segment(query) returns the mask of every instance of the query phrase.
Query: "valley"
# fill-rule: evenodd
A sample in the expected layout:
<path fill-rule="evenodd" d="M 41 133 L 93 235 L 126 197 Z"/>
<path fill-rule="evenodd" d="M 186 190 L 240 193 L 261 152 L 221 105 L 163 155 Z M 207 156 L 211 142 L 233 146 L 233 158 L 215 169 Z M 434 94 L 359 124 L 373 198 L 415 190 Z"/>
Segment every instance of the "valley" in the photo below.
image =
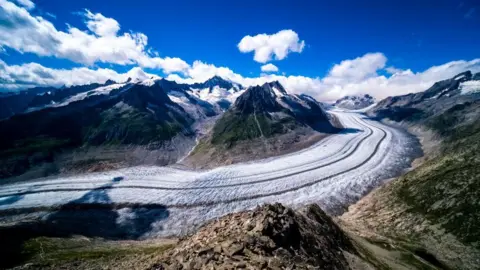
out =
<path fill-rule="evenodd" d="M 290 206 L 318 203 L 328 213 L 339 214 L 369 191 L 382 184 L 385 180 L 398 175 L 408 168 L 413 158 L 419 156 L 418 142 L 411 136 L 357 113 L 337 111 L 332 112 L 346 129 L 336 134 L 330 135 L 313 146 L 291 154 L 248 163 L 226 166 L 204 171 L 194 171 L 178 169 L 172 167 L 135 167 L 98 173 L 82 174 L 75 176 L 33 180 L 23 183 L 3 185 L 0 194 L 0 212 L 3 220 L 43 219 L 58 232 L 73 230 L 80 234 L 102 235 L 95 228 L 95 213 L 101 220 L 102 210 L 115 216 L 116 227 L 121 228 L 123 223 L 130 224 L 147 213 L 162 212 L 152 216 L 147 227 L 139 231 L 135 227 L 107 232 L 112 237 L 132 233 L 129 237 L 138 238 L 178 235 L 194 229 L 209 220 L 228 213 L 250 209 L 261 203 L 280 202 Z M 76 222 L 73 218 L 67 223 L 57 222 L 54 218 L 68 219 L 70 215 L 77 215 L 91 215 L 91 219 L 76 218 L 85 231 L 76 228 Z"/>
<path fill-rule="evenodd" d="M 95 94 L 76 93 L 77 98 L 68 97 L 61 105 L 26 111 L 0 122 L 0 126 L 13 128 L 3 133 L 3 158 L 31 157 L 36 155 L 77 156 L 76 170 L 54 171 L 44 177 L 34 177 L 26 166 L 20 178 L 3 179 L 0 188 L 0 233 L 14 249 L 2 251 L 12 256 L 7 265 L 28 260 L 53 267 L 60 261 L 70 268 L 74 257 L 83 258 L 81 268 L 89 268 L 93 264 L 118 265 L 157 269 L 164 264 L 174 266 L 186 260 L 206 265 L 210 262 L 204 255 L 215 257 L 214 265 L 272 264 L 271 256 L 281 258 L 279 265 L 292 265 L 292 258 L 282 251 L 295 240 L 288 237 L 291 230 L 307 243 L 326 236 L 329 242 L 327 251 L 316 250 L 311 254 L 303 254 L 307 266 L 326 263 L 341 267 L 441 269 L 448 268 L 475 268 L 478 249 L 477 211 L 472 211 L 477 201 L 464 198 L 475 198 L 478 190 L 478 92 L 476 86 L 479 76 L 468 71 L 434 84 L 424 92 L 386 98 L 377 103 L 370 97 L 346 97 L 332 105 L 321 103 L 306 95 L 289 94 L 278 81 L 246 88 L 215 77 L 202 84 L 184 85 L 162 79 L 127 81 L 118 89 L 113 82 L 93 86 Z M 330 251 L 340 248 L 343 254 L 316 262 L 308 261 L 309 256 L 331 256 Z M 245 253 L 241 257 L 230 255 L 237 252 L 237 244 L 262 256 Z M 90 246 L 96 250 L 88 259 L 79 254 Z M 47 252 L 51 259 L 45 261 L 43 245 L 53 246 Z M 70 252 L 57 252 L 59 246 L 73 246 Z M 127 252 L 122 245 L 131 245 L 135 252 Z M 56 120 L 81 133 L 70 132 Z M 204 241 L 203 234 L 213 235 L 212 241 Z M 246 231 L 240 231 L 228 223 L 243 226 Z M 269 235 L 277 229 L 288 235 Z M 117 261 L 117 251 L 128 257 Z M 210 247 L 218 242 L 224 243 L 220 249 Z M 270 245 L 277 245 L 274 253 L 270 253 Z M 320 228 L 330 232 L 322 237 Z M 276 244 L 264 242 L 269 236 Z M 35 127 L 30 130 L 18 129 L 25 126 Z M 192 245 L 202 250 L 191 251 Z M 252 231 L 250 222 L 257 222 Z M 131 154 L 138 159 L 132 163 Z M 89 117 L 80 117 L 84 111 Z M 174 260 L 168 254 L 177 254 Z"/>

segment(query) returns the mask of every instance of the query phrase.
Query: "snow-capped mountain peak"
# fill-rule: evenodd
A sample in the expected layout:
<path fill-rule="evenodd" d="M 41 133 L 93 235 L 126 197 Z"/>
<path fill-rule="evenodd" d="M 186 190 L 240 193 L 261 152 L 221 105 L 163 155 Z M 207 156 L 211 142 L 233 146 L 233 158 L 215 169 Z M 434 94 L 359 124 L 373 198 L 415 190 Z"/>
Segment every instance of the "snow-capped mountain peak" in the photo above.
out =
<path fill-rule="evenodd" d="M 375 98 L 368 94 L 366 94 L 362 96 L 346 96 L 338 100 L 334 103 L 334 106 L 344 109 L 355 110 L 362 109 L 367 107 L 375 103 Z"/>

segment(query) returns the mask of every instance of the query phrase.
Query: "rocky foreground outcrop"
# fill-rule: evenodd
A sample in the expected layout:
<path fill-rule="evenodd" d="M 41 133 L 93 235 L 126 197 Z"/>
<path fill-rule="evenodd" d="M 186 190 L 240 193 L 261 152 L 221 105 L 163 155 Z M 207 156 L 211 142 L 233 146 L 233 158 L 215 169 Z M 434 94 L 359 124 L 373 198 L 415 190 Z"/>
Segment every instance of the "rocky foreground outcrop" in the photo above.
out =
<path fill-rule="evenodd" d="M 231 214 L 205 225 L 194 235 L 183 240 L 173 249 L 165 254 L 160 262 L 154 265 L 150 269 L 233 269 L 237 268 L 258 269 L 349 269 L 349 258 L 355 257 L 356 251 L 351 241 L 333 221 L 322 211 L 318 205 L 310 205 L 298 211 L 287 208 L 279 204 L 258 207 L 252 211 Z"/>

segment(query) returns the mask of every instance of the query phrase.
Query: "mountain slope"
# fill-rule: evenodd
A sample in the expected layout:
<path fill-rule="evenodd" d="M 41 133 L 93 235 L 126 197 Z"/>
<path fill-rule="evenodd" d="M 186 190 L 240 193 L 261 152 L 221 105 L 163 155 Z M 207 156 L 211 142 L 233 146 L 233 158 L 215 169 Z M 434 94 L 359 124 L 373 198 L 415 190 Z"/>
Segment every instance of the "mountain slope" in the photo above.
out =
<path fill-rule="evenodd" d="M 277 81 L 259 86 L 250 87 L 236 99 L 234 104 L 215 124 L 209 134 L 200 142 L 186 162 L 190 165 L 203 167 L 254 159 L 277 155 L 305 147 L 314 143 L 327 134 L 336 130 L 330 122 L 329 116 L 325 112 L 319 103 L 312 98 L 304 95 L 289 95 Z"/>
<path fill-rule="evenodd" d="M 478 92 L 480 85 L 472 91 L 464 92 L 465 85 L 475 85 L 480 74 L 473 75 L 469 72 L 464 72 L 450 79 L 438 82 L 424 92 L 384 99 L 368 113 L 373 116 L 394 121 L 421 137 L 426 155 L 423 163 L 413 170 L 363 199 L 341 218 L 348 227 L 377 238 L 385 237 L 408 243 L 421 244 L 423 249 L 452 269 L 477 269 L 480 255 L 480 212 L 478 207 L 480 191 L 480 160 L 478 154 L 480 150 L 480 96 Z"/>
<path fill-rule="evenodd" d="M 13 93 L 6 95 L 0 97 L 0 120 L 4 119 L 16 114 L 21 113 L 28 109 L 29 105 L 37 96 L 37 95 L 41 95 L 45 93 L 52 92 L 58 89 L 54 87 L 37 87 L 28 90 L 17 93 Z"/>
<path fill-rule="evenodd" d="M 56 163 L 57 158 L 64 153 L 78 149 L 89 149 L 99 147 L 112 147 L 121 151 L 117 156 L 122 157 L 121 152 L 133 146 L 137 146 L 148 151 L 163 148 L 175 137 L 180 136 L 192 142 L 194 134 L 190 128 L 193 120 L 182 108 L 170 100 L 168 96 L 158 84 L 144 85 L 140 83 L 130 85 L 116 89 L 106 95 L 93 95 L 61 107 L 54 107 L 14 116 L 7 120 L 0 121 L 0 155 L 2 159 L 1 178 L 17 175 L 22 173 L 39 163 Z M 92 157 L 85 153 L 85 158 L 102 159 L 101 151 Z M 173 147 L 187 148 L 191 143 L 185 142 L 187 146 L 178 145 Z M 174 158 L 178 153 L 166 159 Z M 143 158 L 140 153 L 139 159 Z"/>
<path fill-rule="evenodd" d="M 209 122 L 229 108 L 237 96 L 241 94 L 240 86 L 217 77 L 213 77 L 205 82 L 189 85 L 163 79 L 152 78 L 144 80 L 132 79 L 119 83 L 109 80 L 103 84 L 92 84 L 58 88 L 37 88 L 25 91 L 16 95 L 7 95 L 0 97 L 0 103 L 5 103 L 2 113 L 10 118 L 0 122 L 1 131 L 0 156 L 4 162 L 0 168 L 0 179 L 19 175 L 38 167 L 40 171 L 30 175 L 24 175 L 24 178 L 38 177 L 61 171 L 74 171 L 84 167 L 96 170 L 116 168 L 110 166 L 124 166 L 140 164 L 169 164 L 184 156 L 193 145 L 196 129 L 202 129 L 203 123 Z"/>

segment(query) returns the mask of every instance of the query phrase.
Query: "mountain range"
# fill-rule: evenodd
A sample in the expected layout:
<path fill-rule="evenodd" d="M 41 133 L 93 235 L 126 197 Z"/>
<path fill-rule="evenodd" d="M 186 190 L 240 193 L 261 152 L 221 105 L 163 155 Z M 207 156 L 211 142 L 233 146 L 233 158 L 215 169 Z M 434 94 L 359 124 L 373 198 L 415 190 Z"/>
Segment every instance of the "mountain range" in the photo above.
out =
<path fill-rule="evenodd" d="M 265 141 L 277 135 L 291 134 L 298 130 L 301 134 L 326 133 L 335 131 L 321 104 L 311 97 L 304 95 L 289 95 L 278 81 L 245 89 L 240 85 L 215 76 L 202 83 L 182 84 L 164 79 L 151 78 L 146 80 L 130 79 L 124 82 L 107 81 L 103 84 L 97 83 L 79 86 L 38 88 L 0 97 L 0 104 L 9 104 L 1 112 L 0 129 L 5 131 L 0 134 L 0 158 L 3 162 L 0 168 L 0 178 L 9 178 L 33 172 L 22 177 L 44 176 L 53 173 L 103 170 L 124 166 L 142 164 L 167 165 L 184 158 L 195 144 L 195 140 L 201 138 L 202 142 L 207 141 L 214 147 L 220 146 L 228 148 L 250 141 L 260 140 Z M 202 153 L 206 148 L 204 143 L 193 153 Z M 269 155 L 281 153 L 270 148 Z M 322 136 L 316 136 L 312 143 Z"/>

